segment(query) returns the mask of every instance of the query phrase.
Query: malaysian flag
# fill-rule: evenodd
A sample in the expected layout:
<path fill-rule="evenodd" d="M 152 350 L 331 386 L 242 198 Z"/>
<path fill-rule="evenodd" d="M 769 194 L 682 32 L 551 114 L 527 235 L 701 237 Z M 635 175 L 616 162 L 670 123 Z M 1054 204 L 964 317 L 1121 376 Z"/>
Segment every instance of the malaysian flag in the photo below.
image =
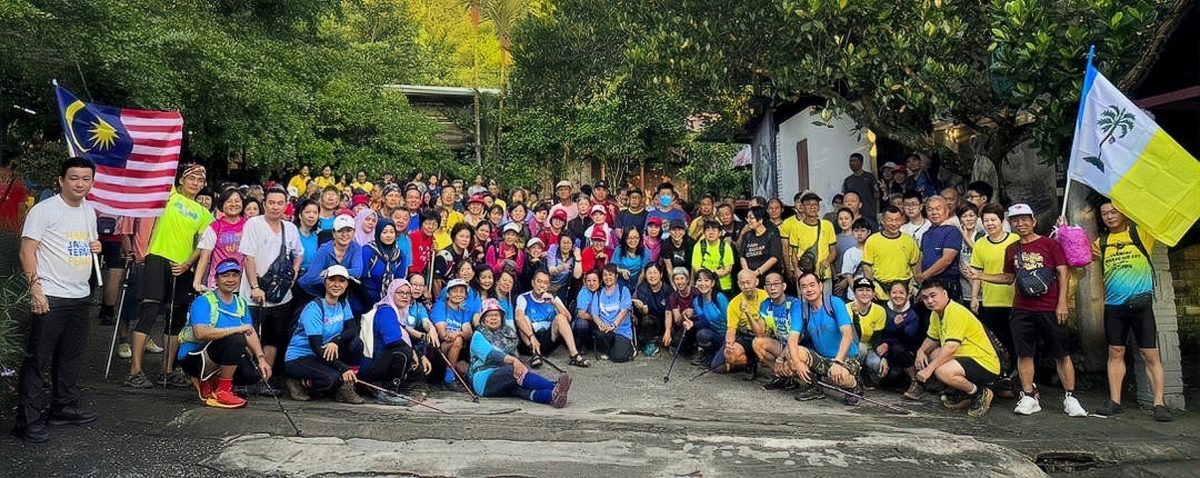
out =
<path fill-rule="evenodd" d="M 67 90 L 54 83 L 65 137 L 71 157 L 89 158 L 96 166 L 95 182 L 88 198 L 94 208 L 102 213 L 132 217 L 156 217 L 161 215 L 172 189 L 182 142 L 183 120 L 179 112 L 126 109 L 84 102 Z"/>

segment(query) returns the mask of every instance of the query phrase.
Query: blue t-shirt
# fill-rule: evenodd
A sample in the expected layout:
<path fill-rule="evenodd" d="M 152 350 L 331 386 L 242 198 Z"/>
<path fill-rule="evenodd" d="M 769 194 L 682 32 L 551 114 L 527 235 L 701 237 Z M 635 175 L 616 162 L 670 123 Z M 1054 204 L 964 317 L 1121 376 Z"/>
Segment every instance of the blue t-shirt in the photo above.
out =
<path fill-rule="evenodd" d="M 714 300 L 705 300 L 699 295 L 693 299 L 693 309 L 696 313 L 693 319 L 693 323 L 698 329 L 711 328 L 722 340 L 727 329 L 727 318 L 728 300 L 723 294 L 713 291 L 712 293 Z"/>
<path fill-rule="evenodd" d="M 550 329 L 557 314 L 554 302 L 557 298 L 552 298 L 551 301 L 540 301 L 534 298 L 534 292 L 530 291 L 518 296 L 515 309 L 523 311 L 528 320 L 531 322 L 534 332 Z"/>
<path fill-rule="evenodd" d="M 807 330 L 805 334 L 805 343 L 823 357 L 830 358 L 836 357 L 841 344 L 842 336 L 840 327 L 852 327 L 852 322 L 844 301 L 836 297 L 824 297 L 824 306 L 816 310 L 811 310 L 810 306 L 804 303 L 802 309 L 808 309 L 799 315 L 793 315 L 791 330 L 795 334 L 804 329 L 803 316 L 806 311 L 809 315 Z M 852 340 L 846 357 L 855 357 L 858 353 L 857 340 Z"/>
<path fill-rule="evenodd" d="M 611 262 L 620 269 L 629 270 L 629 280 L 624 279 L 622 275 L 618 274 L 618 282 L 621 286 L 632 289 L 636 287 L 641 273 L 643 269 L 650 261 L 650 256 L 649 251 L 643 248 L 641 255 L 631 256 L 626 253 L 623 246 L 617 246 L 613 253 Z"/>
<path fill-rule="evenodd" d="M 327 231 L 333 230 L 333 226 L 336 218 L 336 214 L 327 218 L 319 218 L 317 222 L 318 230 Z"/>
<path fill-rule="evenodd" d="M 932 227 L 924 233 L 920 242 L 922 270 L 927 270 L 937 261 L 941 259 L 945 250 L 955 250 L 961 253 L 963 246 L 962 233 L 954 226 L 944 224 Z M 934 277 L 948 279 L 957 279 L 961 275 L 959 264 L 960 260 L 956 257 L 943 272 Z"/>
<path fill-rule="evenodd" d="M 289 361 L 303 357 L 314 355 L 307 338 L 311 335 L 321 335 L 323 345 L 329 343 L 342 333 L 344 322 L 353 318 L 350 308 L 346 301 L 340 300 L 335 305 L 329 305 L 323 297 L 309 302 L 301 312 L 295 331 L 289 343 L 284 360 Z"/>
<path fill-rule="evenodd" d="M 777 304 L 769 298 L 761 303 L 759 313 L 766 325 L 767 332 L 782 342 L 786 343 L 787 337 L 792 328 L 792 323 L 802 323 L 802 316 L 803 304 L 796 298 L 785 295 L 782 303 Z"/>
<path fill-rule="evenodd" d="M 435 325 L 445 323 L 449 332 L 459 332 L 464 324 L 471 324 L 474 313 L 468 308 L 466 302 L 457 310 L 449 306 L 445 299 L 436 301 L 429 316 Z"/>
<path fill-rule="evenodd" d="M 235 295 L 233 302 L 225 303 L 214 293 L 218 310 L 216 328 L 222 328 L 237 327 L 241 325 L 252 325 L 252 319 L 248 312 L 248 308 L 244 305 L 239 308 L 238 304 L 241 299 Z M 206 294 L 198 297 L 190 305 L 188 326 L 202 325 L 211 326 L 212 311 L 210 301 Z M 201 342 L 185 342 L 180 344 L 176 360 L 181 360 L 189 353 L 203 348 L 209 341 Z"/>
<path fill-rule="evenodd" d="M 591 308 L 588 312 L 606 324 L 612 325 L 622 311 L 630 311 L 632 307 L 632 298 L 628 289 L 618 284 L 613 292 L 608 292 L 606 287 L 602 287 L 593 297 Z M 626 317 L 617 327 L 615 331 L 618 335 L 632 339 L 632 317 Z"/>
<path fill-rule="evenodd" d="M 302 258 L 300 271 L 302 275 L 310 269 L 319 247 L 318 234 L 315 229 L 312 233 L 307 236 L 301 232 L 299 236 L 304 253 Z"/>

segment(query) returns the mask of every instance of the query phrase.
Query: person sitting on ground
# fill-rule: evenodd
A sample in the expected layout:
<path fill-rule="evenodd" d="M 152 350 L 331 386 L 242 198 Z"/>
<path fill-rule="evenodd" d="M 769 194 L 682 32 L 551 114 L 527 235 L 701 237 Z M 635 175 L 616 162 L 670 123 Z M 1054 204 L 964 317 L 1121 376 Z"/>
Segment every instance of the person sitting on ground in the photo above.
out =
<path fill-rule="evenodd" d="M 522 337 L 522 344 L 530 356 L 530 367 L 537 368 L 543 364 L 542 356 L 551 354 L 561 340 L 567 346 L 570 358 L 569 365 L 589 368 L 590 363 L 578 350 L 569 319 L 570 313 L 561 300 L 550 292 L 550 276 L 544 271 L 539 271 L 534 274 L 532 281 L 532 289 L 518 296 L 513 307 L 517 329 Z"/>
<path fill-rule="evenodd" d="M 666 325 L 668 310 L 668 299 L 672 292 L 671 287 L 663 281 L 664 274 L 659 263 L 648 262 L 641 273 L 641 283 L 637 287 L 632 301 L 634 314 L 636 319 L 639 342 L 644 343 L 644 355 L 651 358 L 657 353 L 659 346 L 656 342 L 663 335 Z"/>
<path fill-rule="evenodd" d="M 466 392 L 462 385 L 456 381 L 455 368 L 460 366 L 458 361 L 463 351 L 468 350 L 470 338 L 472 333 L 472 320 L 474 312 L 469 309 L 466 303 L 469 288 L 467 282 L 461 279 L 453 279 L 447 284 L 444 298 L 440 299 L 434 306 L 431 313 L 432 320 L 437 329 L 442 353 L 444 353 L 448 362 L 443 379 L 444 385 L 448 389 L 462 393 Z"/>
<path fill-rule="evenodd" d="M 429 359 L 417 353 L 413 346 L 413 338 L 409 333 L 409 315 L 415 315 L 413 311 L 424 311 L 419 307 L 411 307 L 411 288 L 406 279 L 398 278 L 390 283 L 385 297 L 377 303 L 370 321 L 371 335 L 362 339 L 365 345 L 367 340 L 371 340 L 370 354 L 364 353 L 359 380 L 382 383 L 386 389 L 399 393 L 409 392 L 406 383 L 422 379 L 430 373 L 432 366 Z M 397 402 L 392 394 L 379 394 L 377 398 L 382 405 L 406 405 L 408 401 Z M 368 322 L 368 316 L 364 316 L 362 320 L 364 327 Z M 415 317 L 419 320 L 425 317 Z"/>
<path fill-rule="evenodd" d="M 740 364 L 746 364 L 749 374 L 745 380 L 754 380 L 757 375 L 757 362 L 752 354 L 754 337 L 767 334 L 758 315 L 762 302 L 768 298 L 767 292 L 757 287 L 757 278 L 751 270 L 739 271 L 737 284 L 741 292 L 731 299 L 726 310 L 726 328 L 724 346 L 721 351 L 726 363 L 730 365 L 725 371 L 729 371 Z"/>
<path fill-rule="evenodd" d="M 762 388 L 766 390 L 788 390 L 796 388 L 794 372 L 790 369 L 786 346 L 791 324 L 798 321 L 803 307 L 799 300 L 786 294 L 787 284 L 781 272 L 772 270 L 766 274 L 763 280 L 768 299 L 763 301 L 759 307 L 757 324 L 761 323 L 762 333 L 756 330 L 756 335 L 751 344 L 758 362 L 773 365 L 774 380 Z"/>
<path fill-rule="evenodd" d="M 914 366 L 915 355 L 921 344 L 924 331 L 922 325 L 927 323 L 927 317 L 923 317 L 911 304 L 909 286 L 905 281 L 886 285 L 889 292 L 889 301 L 885 303 L 884 310 L 885 314 L 884 327 L 871 342 L 873 350 L 885 361 L 886 367 L 881 378 L 885 382 L 893 382 L 899 380 L 907 380 L 910 385 L 902 397 L 911 400 L 920 400 L 922 388 L 915 384 L 916 370 Z"/>
<path fill-rule="evenodd" d="M 682 301 L 672 305 L 677 321 L 681 321 L 684 331 L 684 339 L 695 345 L 696 353 L 692 360 L 693 365 L 715 368 L 725 364 L 724 353 L 718 353 L 724 346 L 727 320 L 728 300 L 718 289 L 718 279 L 715 273 L 703 268 L 696 275 L 694 286 L 695 291 L 688 307 Z M 673 276 L 679 278 L 681 268 L 685 273 L 687 268 L 677 267 Z M 690 306 L 690 317 L 687 312 Z"/>
<path fill-rule="evenodd" d="M 613 264 L 607 264 L 601 271 L 602 286 L 594 295 L 588 309 L 594 328 L 594 333 L 598 341 L 598 347 L 602 360 L 610 360 L 616 363 L 627 362 L 633 358 L 634 349 L 631 319 L 632 300 L 629 289 L 619 285 L 617 267 Z"/>
<path fill-rule="evenodd" d="M 813 382 L 827 379 L 829 384 L 859 396 L 863 395 L 863 387 L 857 378 L 861 367 L 858 357 L 858 345 L 851 320 L 845 304 L 840 298 L 825 295 L 823 283 L 810 271 L 801 274 L 799 282 L 801 295 L 805 303 L 800 315 L 792 324 L 788 340 L 788 355 L 797 377 L 807 384 L 796 395 L 796 400 L 803 401 L 824 398 L 824 392 Z M 848 405 L 857 405 L 858 399 L 845 393 L 843 402 Z"/>
<path fill-rule="evenodd" d="M 591 271 L 584 274 L 583 285 L 578 292 L 575 301 L 576 310 L 575 317 L 572 322 L 572 329 L 578 344 L 590 343 L 595 350 L 594 317 L 594 303 L 601 287 L 600 271 Z"/>
<path fill-rule="evenodd" d="M 560 408 L 565 407 L 571 382 L 570 376 L 564 373 L 560 375 L 557 382 L 552 382 L 529 370 L 516 355 L 518 341 L 517 332 L 505 325 L 503 309 L 493 300 L 489 299 L 485 303 L 480 329 L 474 332 L 471 342 L 469 375 L 474 389 L 479 391 L 479 395 L 487 397 L 514 396 Z"/>
<path fill-rule="evenodd" d="M 343 403 L 360 404 L 365 402 L 355 391 L 354 385 L 357 380 L 357 371 L 349 365 L 357 363 L 361 357 L 363 345 L 358 336 L 358 326 L 344 297 L 351 281 L 355 281 L 348 270 L 343 266 L 335 264 L 326 268 L 321 275 L 324 279 L 323 295 L 309 303 L 301 311 L 296 328 L 285 354 L 285 369 L 289 378 L 287 383 L 290 395 L 296 401 L 306 401 L 310 399 L 310 392 L 323 392 L 336 389 L 336 399 Z"/>
<path fill-rule="evenodd" d="M 993 396 L 990 386 L 1000 377 L 1000 361 L 983 325 L 966 307 L 950 299 L 946 291 L 946 287 L 940 280 L 934 279 L 921 284 L 921 300 L 932 313 L 926 339 L 916 354 L 917 381 L 928 383 L 934 379 L 972 398 L 968 415 L 979 419 L 988 412 Z"/>
<path fill-rule="evenodd" d="M 180 348 L 177 358 L 183 371 L 189 376 L 202 403 L 211 407 L 226 408 L 240 408 L 247 402 L 233 392 L 233 385 L 244 386 L 271 379 L 271 363 L 265 358 L 260 341 L 253 326 L 246 301 L 236 294 L 241 284 L 242 269 L 238 260 L 230 258 L 219 262 L 214 269 L 216 280 L 216 290 L 205 293 L 194 300 L 190 307 L 189 324 L 180 334 Z M 249 358 L 247 351 L 254 357 Z"/>
<path fill-rule="evenodd" d="M 875 303 L 874 283 L 865 277 L 861 277 L 852 283 L 851 291 L 855 300 L 847 304 L 847 310 L 852 319 L 852 323 L 859 342 L 859 350 L 858 359 L 863 366 L 862 377 L 869 387 L 880 384 L 882 377 L 887 375 L 889 365 L 883 354 L 876 353 L 876 349 L 872 344 L 881 339 L 887 317 L 886 313 L 883 307 Z"/>

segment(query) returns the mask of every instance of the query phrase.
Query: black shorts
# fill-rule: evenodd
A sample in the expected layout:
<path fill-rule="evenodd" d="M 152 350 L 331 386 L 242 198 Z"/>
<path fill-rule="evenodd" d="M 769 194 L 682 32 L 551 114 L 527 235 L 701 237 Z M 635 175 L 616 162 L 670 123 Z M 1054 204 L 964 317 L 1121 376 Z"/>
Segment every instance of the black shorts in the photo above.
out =
<path fill-rule="evenodd" d="M 1129 334 L 1131 330 L 1137 345 L 1139 349 L 1157 349 L 1157 330 L 1152 305 L 1106 305 L 1104 313 L 1105 336 L 1109 346 L 1120 347 L 1126 346 Z"/>
<path fill-rule="evenodd" d="M 286 348 L 291 339 L 299 315 L 293 314 L 292 302 L 271 307 L 250 307 L 255 327 L 260 331 L 260 339 L 263 346 L 272 346 L 278 349 Z"/>
<path fill-rule="evenodd" d="M 161 256 L 152 254 L 146 256 L 141 285 L 141 296 L 143 300 L 167 303 L 173 291 L 174 299 L 174 306 L 178 308 L 191 306 L 189 296 L 192 290 L 193 271 L 189 269 L 179 276 L 172 276 L 171 262 Z M 172 284 L 175 284 L 172 292 Z"/>
<path fill-rule="evenodd" d="M 534 332 L 534 336 L 539 342 L 541 351 L 540 355 L 547 356 L 553 353 L 553 351 L 557 349 L 560 341 L 556 341 L 552 340 L 552 330 L 553 326 L 552 326 L 542 330 Z M 519 346 L 519 350 L 528 355 L 532 355 L 532 351 L 526 344 L 522 343 Z"/>
<path fill-rule="evenodd" d="M 1016 356 L 1020 358 L 1033 358 L 1038 349 L 1038 342 L 1040 338 L 1044 353 L 1055 359 L 1059 359 L 1069 356 L 1068 346 L 1069 332 L 1066 325 L 1058 325 L 1055 312 L 1041 312 L 1021 310 L 1013 308 L 1010 323 Z"/>
<path fill-rule="evenodd" d="M 973 358 L 957 357 L 953 359 L 958 362 L 963 369 L 967 380 L 981 387 L 987 387 L 993 384 L 1000 377 L 978 364 Z"/>
<path fill-rule="evenodd" d="M 122 258 L 122 245 L 120 241 L 101 241 L 101 251 L 100 255 L 102 259 L 102 263 L 105 268 L 116 268 L 118 269 L 126 267 Z"/>

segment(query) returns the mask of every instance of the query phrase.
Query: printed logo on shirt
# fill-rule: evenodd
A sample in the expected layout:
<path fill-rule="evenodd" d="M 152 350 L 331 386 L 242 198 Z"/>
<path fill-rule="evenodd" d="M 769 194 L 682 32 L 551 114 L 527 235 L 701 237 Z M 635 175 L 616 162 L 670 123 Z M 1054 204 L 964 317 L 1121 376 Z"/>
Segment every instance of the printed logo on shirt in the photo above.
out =
<path fill-rule="evenodd" d="M 1044 267 L 1045 262 L 1044 258 L 1040 253 L 1036 252 L 1022 251 L 1016 265 L 1028 271 L 1036 270 L 1036 269 Z"/>
<path fill-rule="evenodd" d="M 88 245 L 88 235 L 84 232 L 69 232 L 64 235 L 67 240 L 66 252 L 68 257 L 68 263 L 73 266 L 83 266 L 90 265 L 90 249 Z"/>

